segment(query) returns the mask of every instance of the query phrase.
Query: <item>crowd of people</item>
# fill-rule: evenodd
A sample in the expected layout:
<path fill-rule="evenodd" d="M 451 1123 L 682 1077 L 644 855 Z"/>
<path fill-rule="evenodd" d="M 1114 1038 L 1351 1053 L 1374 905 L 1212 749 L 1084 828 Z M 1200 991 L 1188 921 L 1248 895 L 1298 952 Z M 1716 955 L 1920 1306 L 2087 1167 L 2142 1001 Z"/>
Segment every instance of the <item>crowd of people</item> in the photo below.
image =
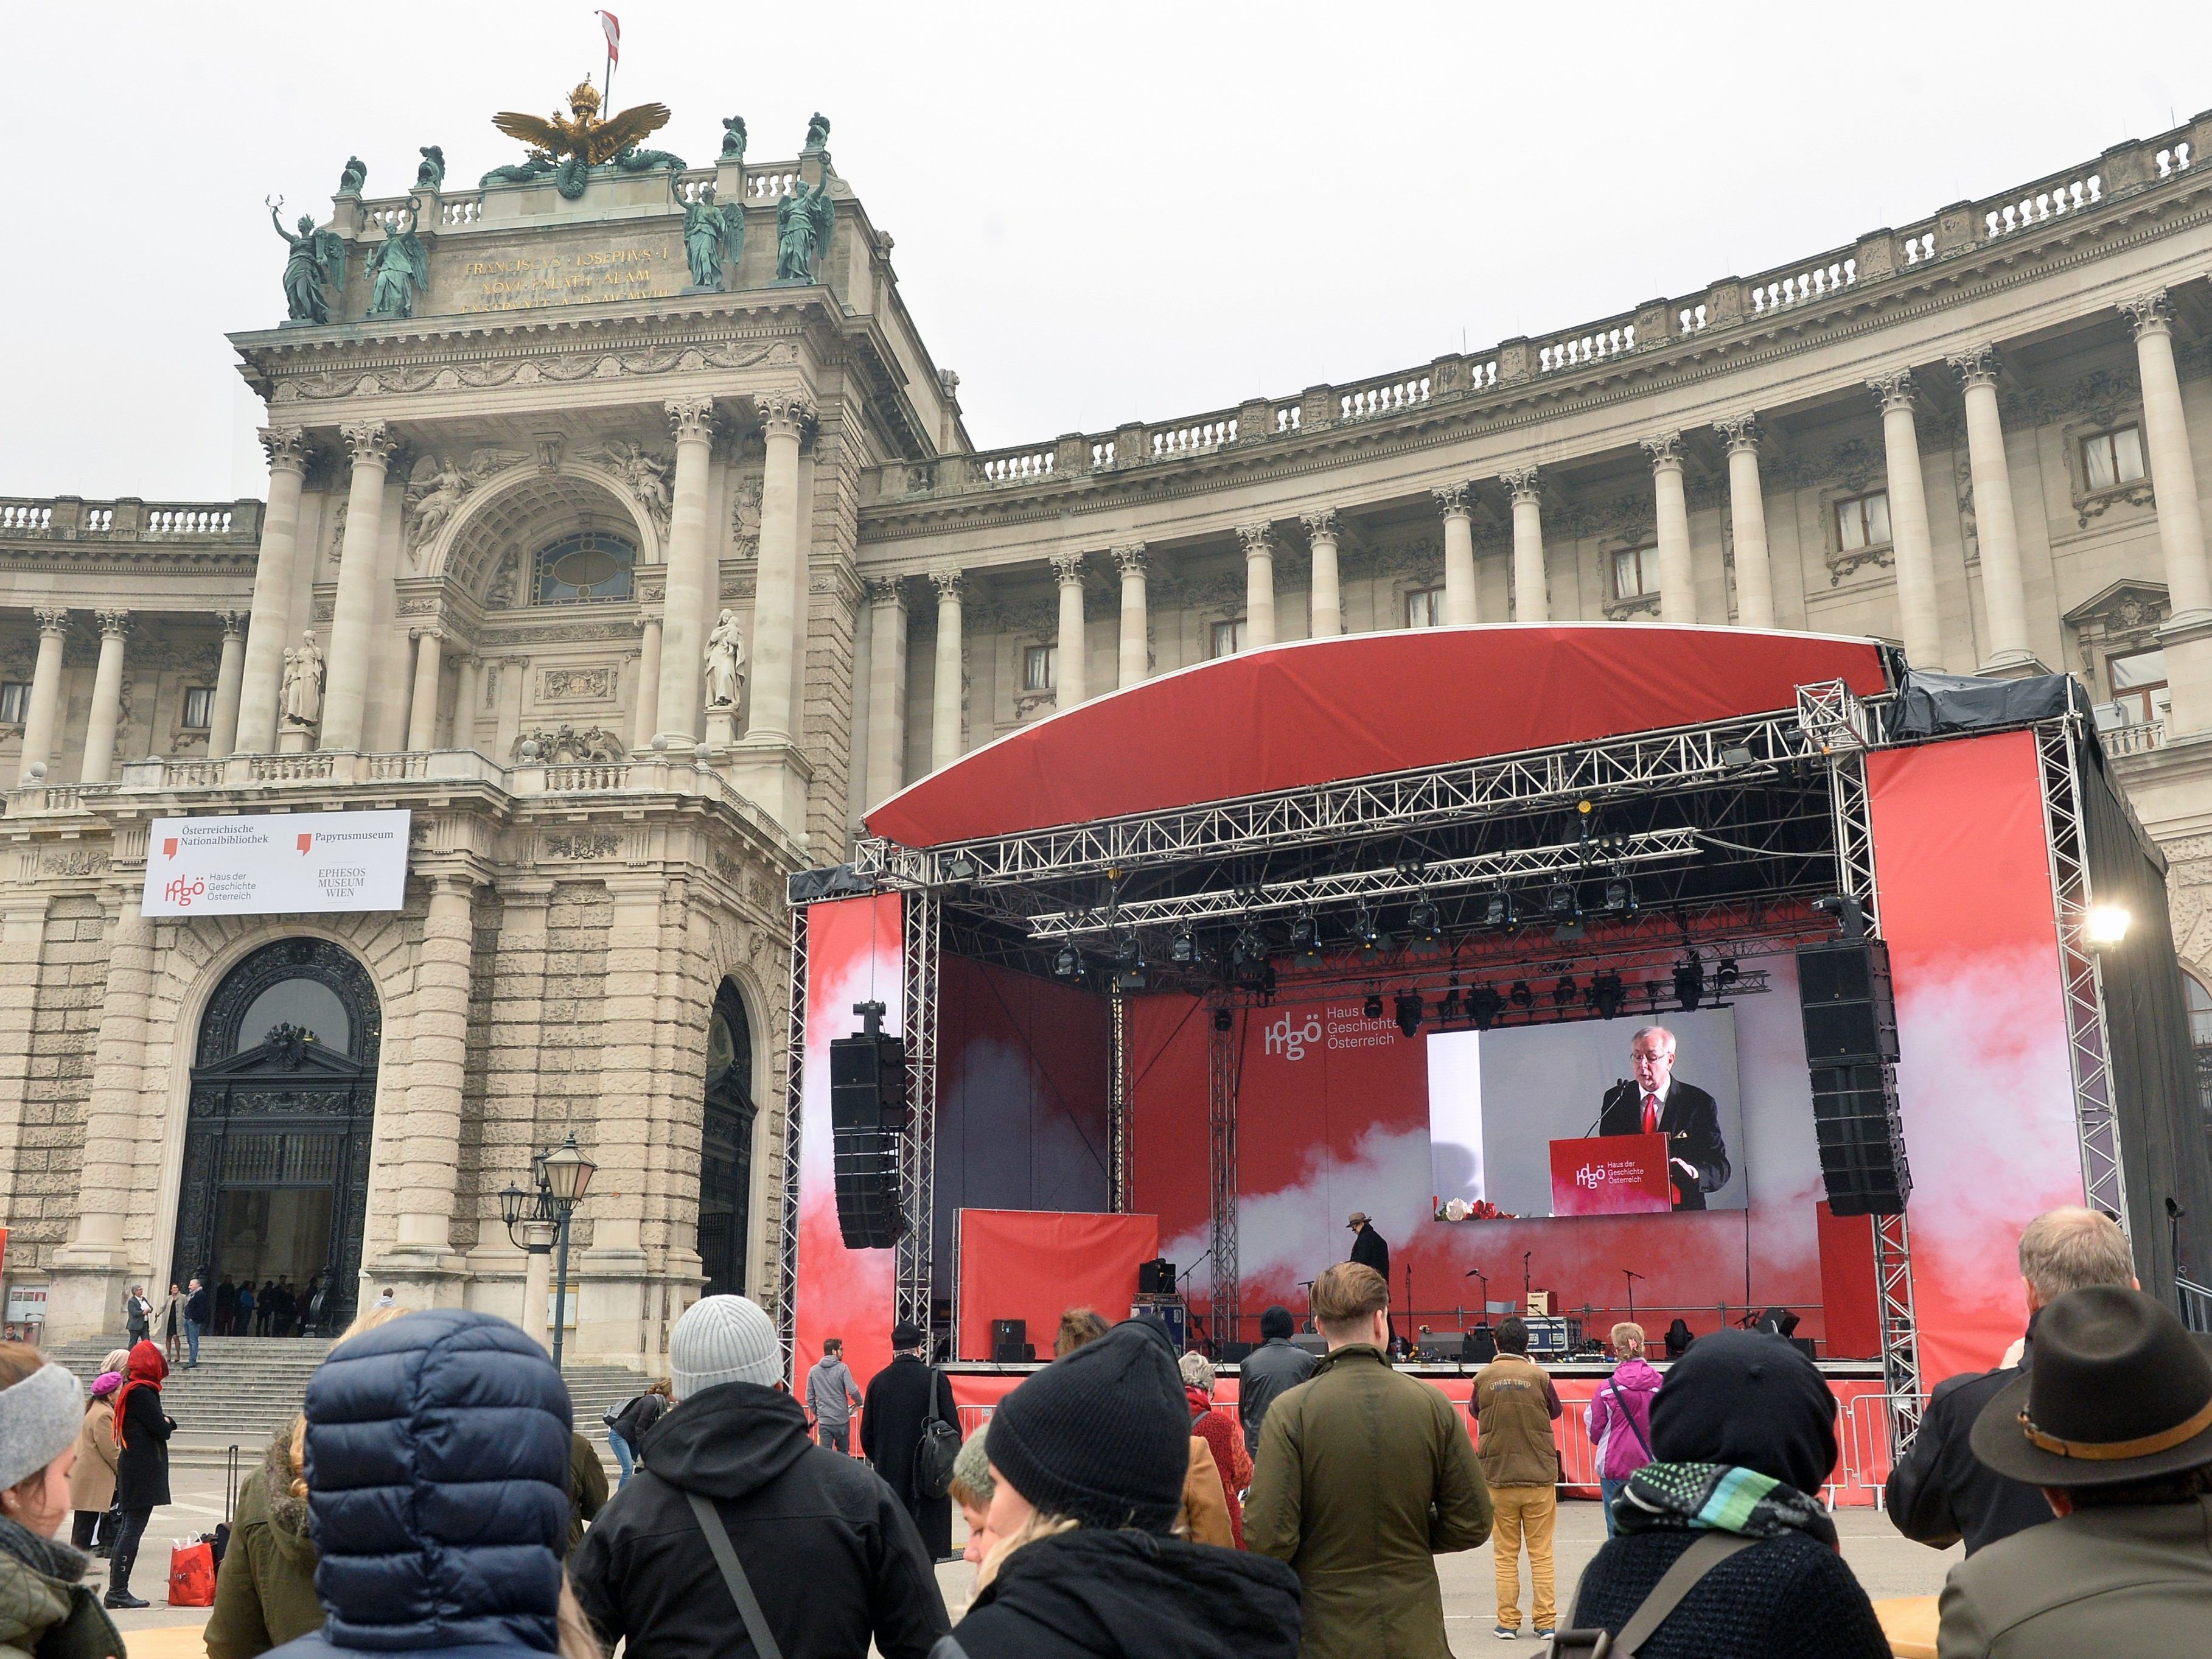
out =
<path fill-rule="evenodd" d="M 1231 1408 L 1210 1361 L 1177 1350 L 1161 1322 L 1067 1311 L 1050 1363 L 1024 1379 L 963 1438 L 950 1384 L 915 1325 L 893 1331 L 894 1360 L 861 1386 L 833 1341 L 793 1393 L 773 1321 L 744 1297 L 704 1297 L 673 1326 L 668 1378 L 608 1414 L 607 1435 L 624 1473 L 612 1494 L 544 1349 L 509 1322 L 473 1310 L 409 1311 L 382 1297 L 339 1340 L 244 1486 L 204 1638 L 210 1659 L 330 1659 L 333 1650 L 602 1659 L 622 1643 L 636 1659 L 883 1655 L 885 1659 L 1087 1659 L 1449 1655 L 1437 1556 L 1493 1543 L 1499 1638 L 1519 1640 L 1525 1555 L 1530 1634 L 1610 1641 L 1644 1659 L 1880 1659 L 1893 1650 L 1818 1497 L 1838 1459 L 1836 1398 L 1812 1361 L 1771 1334 L 1729 1329 L 1698 1337 L 1660 1373 L 1633 1322 L 1612 1328 L 1613 1366 L 1589 1407 L 1608 1535 L 1563 1605 L 1553 1581 L 1562 1402 L 1516 1318 L 1504 1321 L 1467 1411 L 1391 1364 L 1388 1282 L 1365 1264 L 1329 1267 L 1310 1288 L 1320 1355 L 1292 1344 L 1288 1310 L 1269 1308 Z M 2019 1241 L 2026 1342 L 2006 1366 L 1939 1386 L 1887 1492 L 1895 1526 L 1932 1547 L 1965 1546 L 1940 1598 L 1941 1659 L 2031 1659 L 2197 1652 L 2212 1619 L 2212 1347 L 2136 1285 L 2127 1241 L 2107 1217 L 2072 1208 L 2036 1218 Z M 109 1356 L 89 1391 L 28 1346 L 0 1342 L 0 1647 L 46 1659 L 121 1659 L 110 1609 L 140 1607 L 131 1574 L 152 1510 L 168 1502 L 167 1359 L 149 1332 Z M 956 1610 L 939 1588 L 959 1509 L 974 1594 Z M 83 1583 L 93 1553 L 110 1558 L 104 1597 Z"/>

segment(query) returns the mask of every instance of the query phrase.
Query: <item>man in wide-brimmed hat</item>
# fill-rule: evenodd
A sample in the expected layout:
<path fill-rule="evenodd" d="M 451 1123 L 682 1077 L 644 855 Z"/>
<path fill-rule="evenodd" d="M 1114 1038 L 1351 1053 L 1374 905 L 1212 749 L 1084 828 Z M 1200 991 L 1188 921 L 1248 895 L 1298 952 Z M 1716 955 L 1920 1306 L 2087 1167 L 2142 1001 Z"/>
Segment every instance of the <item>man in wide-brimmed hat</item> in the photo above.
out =
<path fill-rule="evenodd" d="M 1970 1440 L 1975 1455 L 1994 1471 L 2040 1487 L 2058 1519 L 1993 1543 L 1952 1570 L 1941 1599 L 1941 1659 L 2034 1659 L 2095 1653 L 2111 1656 L 2203 1652 L 2212 1637 L 2212 1340 L 2192 1336 L 2162 1304 L 2136 1290 L 2092 1285 L 2050 1302 L 2036 1321 L 2033 1367 L 1993 1397 L 1976 1419 Z"/>

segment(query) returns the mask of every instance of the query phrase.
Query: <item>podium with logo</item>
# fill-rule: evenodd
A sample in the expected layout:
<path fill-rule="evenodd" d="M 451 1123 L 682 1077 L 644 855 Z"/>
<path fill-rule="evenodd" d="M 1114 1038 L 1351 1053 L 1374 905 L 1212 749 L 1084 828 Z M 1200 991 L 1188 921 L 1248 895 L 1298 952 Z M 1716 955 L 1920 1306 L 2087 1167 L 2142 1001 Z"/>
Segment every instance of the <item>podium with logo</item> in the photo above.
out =
<path fill-rule="evenodd" d="M 1674 1197 L 1669 1178 L 1668 1139 L 1663 1133 L 1553 1139 L 1549 1143 L 1552 1176 L 1552 1214 L 1556 1217 L 1662 1213 L 1674 1210 Z"/>

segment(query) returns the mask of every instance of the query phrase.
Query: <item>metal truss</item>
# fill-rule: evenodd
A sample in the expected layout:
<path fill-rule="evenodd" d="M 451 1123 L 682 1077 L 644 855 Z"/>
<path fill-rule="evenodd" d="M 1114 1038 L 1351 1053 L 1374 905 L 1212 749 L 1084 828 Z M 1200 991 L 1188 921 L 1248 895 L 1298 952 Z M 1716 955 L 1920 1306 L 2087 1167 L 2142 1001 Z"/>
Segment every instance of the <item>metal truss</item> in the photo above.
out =
<path fill-rule="evenodd" d="M 1856 750 L 1838 754 L 1831 761 L 1832 811 L 1837 863 L 1837 891 L 1860 901 L 1868 932 L 1879 934 L 1879 897 L 1864 755 Z"/>
<path fill-rule="evenodd" d="M 1846 683 L 1839 680 L 1796 687 L 1796 711 L 1800 728 L 1821 753 L 1832 756 L 1852 750 L 1863 750 L 1880 740 L 1875 711 L 1853 693 Z"/>
<path fill-rule="evenodd" d="M 1237 1337 L 1240 1291 L 1237 1245 L 1237 1127 L 1239 1049 L 1233 1013 L 1225 1005 L 1217 1005 L 1209 1030 L 1208 1097 L 1209 1164 L 1211 1181 L 1211 1332 L 1217 1358 L 1224 1352 L 1220 1345 Z M 1219 1014 L 1232 1013 L 1225 1030 Z"/>
<path fill-rule="evenodd" d="M 896 1248 L 895 1317 L 932 1331 L 935 1202 L 934 1164 L 937 1103 L 940 902 L 934 893 L 903 894 L 901 1029 L 905 1046 L 908 1109 L 908 1127 L 899 1150 L 901 1194 L 906 1224 Z"/>
<path fill-rule="evenodd" d="M 2036 727 L 2040 777 L 2081 1166 L 2086 1203 L 2111 1215 L 2125 1231 L 2130 1223 L 2099 957 L 2084 942 L 2084 924 L 2094 901 L 2078 769 L 2081 745 L 2088 738 L 2079 715 L 2069 715 Z"/>
<path fill-rule="evenodd" d="M 921 849 L 871 836 L 858 842 L 855 871 L 890 885 L 933 887 L 959 881 L 985 887 L 1265 852 L 1272 848 L 1410 831 L 1531 811 L 1624 793 L 1680 792 L 1731 781 L 1762 768 L 1825 758 L 1869 709 L 1840 684 L 1801 688 L 1797 708 L 1663 732 L 1642 733 L 1243 799 Z"/>
<path fill-rule="evenodd" d="M 1699 835 L 1695 830 L 1680 829 L 1638 833 L 1626 838 L 1626 847 L 1605 849 L 1575 842 L 1540 848 L 1515 848 L 1412 867 L 1344 872 L 1261 884 L 1247 890 L 1200 891 L 1103 908 L 1044 913 L 1028 918 L 1030 936 L 1035 939 L 1073 938 L 1224 918 L 1290 912 L 1308 905 L 1370 898 L 1407 897 L 1572 872 L 1581 875 L 1596 870 L 1691 856 L 1698 850 Z"/>
<path fill-rule="evenodd" d="M 806 997 L 807 909 L 803 904 L 791 907 L 791 945 L 787 1006 L 786 1069 L 782 1202 L 779 1222 L 778 1291 L 776 1315 L 784 1360 L 784 1374 L 796 1383 L 795 1364 L 796 1284 L 799 1251 L 802 1116 Z"/>
<path fill-rule="evenodd" d="M 1912 1287 L 1907 1218 L 1901 1214 L 1874 1217 L 1878 1304 L 1892 1458 L 1902 1456 L 1919 1431 L 1924 1407 L 1917 1352 L 1917 1324 Z"/>
<path fill-rule="evenodd" d="M 1128 1118 L 1132 1094 L 1131 1055 L 1128 1041 L 1127 1000 L 1117 994 L 1111 999 L 1111 1072 L 1109 1101 L 1109 1205 L 1115 1213 L 1127 1213 L 1130 1208 Z"/>

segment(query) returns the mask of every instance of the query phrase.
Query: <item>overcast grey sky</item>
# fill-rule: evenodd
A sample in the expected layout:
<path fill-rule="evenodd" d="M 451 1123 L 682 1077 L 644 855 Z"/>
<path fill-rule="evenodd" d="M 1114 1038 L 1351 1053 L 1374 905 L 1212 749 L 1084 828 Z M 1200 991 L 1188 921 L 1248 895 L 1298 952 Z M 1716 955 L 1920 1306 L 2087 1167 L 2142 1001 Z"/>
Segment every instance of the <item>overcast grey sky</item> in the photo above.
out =
<path fill-rule="evenodd" d="M 831 117 L 834 161 L 896 248 L 903 295 L 939 365 L 958 370 L 970 434 L 986 447 L 1194 412 L 1413 365 L 1449 349 L 1557 329 L 1808 255 L 2057 169 L 2212 106 L 2212 12 L 2167 3 L 1606 6 L 704 4 L 613 0 L 625 32 L 615 102 L 665 101 L 675 120 L 654 142 L 699 162 L 715 154 L 722 115 L 745 115 L 755 160 L 788 159 L 816 108 Z M 256 405 L 236 377 L 223 332 L 280 320 L 282 253 L 262 201 L 324 215 L 347 155 L 367 161 L 372 196 L 410 183 L 421 144 L 441 143 L 459 181 L 520 154 L 488 124 L 500 108 L 543 112 L 602 57 L 590 4 L 66 4 L 11 11 L 0 313 L 0 494 L 202 500 L 260 494 Z"/>

